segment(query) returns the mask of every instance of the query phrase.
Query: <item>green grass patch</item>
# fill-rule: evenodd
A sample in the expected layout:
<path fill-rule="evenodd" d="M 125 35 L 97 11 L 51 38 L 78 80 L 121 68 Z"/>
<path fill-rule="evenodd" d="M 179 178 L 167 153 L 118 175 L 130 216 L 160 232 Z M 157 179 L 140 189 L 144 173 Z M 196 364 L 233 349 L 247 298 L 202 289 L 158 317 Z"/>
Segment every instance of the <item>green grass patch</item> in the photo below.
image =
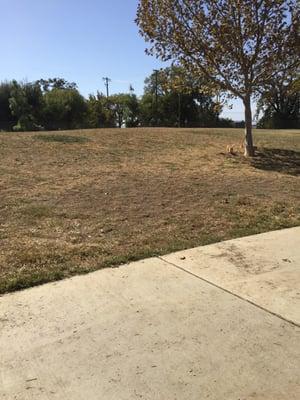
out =
<path fill-rule="evenodd" d="M 53 212 L 52 208 L 46 205 L 28 205 L 23 211 L 23 216 L 27 219 L 37 219 L 48 218 L 53 216 Z"/>
<path fill-rule="evenodd" d="M 80 136 L 63 135 L 57 134 L 42 134 L 38 135 L 35 135 L 34 138 L 45 142 L 56 142 L 65 144 L 69 144 L 78 143 L 82 144 L 91 141 L 88 138 Z"/>

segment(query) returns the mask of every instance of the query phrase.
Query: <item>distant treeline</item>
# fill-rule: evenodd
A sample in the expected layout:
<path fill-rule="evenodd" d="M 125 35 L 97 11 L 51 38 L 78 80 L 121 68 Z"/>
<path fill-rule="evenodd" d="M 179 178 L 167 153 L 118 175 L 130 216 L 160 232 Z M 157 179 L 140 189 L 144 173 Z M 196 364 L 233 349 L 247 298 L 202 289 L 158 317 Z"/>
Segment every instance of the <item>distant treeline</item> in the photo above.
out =
<path fill-rule="evenodd" d="M 15 131 L 46 130 L 60 130 L 88 128 L 154 126 L 177 127 L 244 127 L 244 122 L 236 123 L 229 119 L 220 118 L 222 107 L 221 103 L 217 101 L 215 95 L 201 92 L 201 83 L 189 78 L 179 68 L 173 67 L 152 73 L 145 81 L 144 95 L 140 97 L 136 96 L 131 86 L 129 92 L 106 96 L 99 92 L 95 95 L 89 95 L 88 99 L 84 98 L 78 90 L 77 85 L 60 78 L 36 81 L 30 83 L 13 81 L 0 83 L 0 130 Z M 284 104 L 288 104 L 288 112 L 284 113 L 276 112 L 268 105 L 264 99 L 260 99 L 260 110 L 264 112 L 259 127 L 276 128 L 299 128 L 299 94 L 292 98 L 286 99 Z"/>

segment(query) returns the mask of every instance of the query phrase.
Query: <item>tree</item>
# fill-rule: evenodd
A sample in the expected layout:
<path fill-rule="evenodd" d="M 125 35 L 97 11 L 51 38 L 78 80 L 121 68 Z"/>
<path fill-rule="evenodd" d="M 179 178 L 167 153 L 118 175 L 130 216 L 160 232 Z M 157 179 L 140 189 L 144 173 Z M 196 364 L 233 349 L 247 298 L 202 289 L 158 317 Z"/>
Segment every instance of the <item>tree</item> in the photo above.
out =
<path fill-rule="evenodd" d="M 13 128 L 14 130 L 19 131 L 23 131 L 40 129 L 39 124 L 40 113 L 43 101 L 42 97 L 42 93 L 39 86 L 34 83 L 19 83 L 13 80 L 9 101 L 9 106 L 11 113 L 17 120 L 17 124 Z"/>
<path fill-rule="evenodd" d="M 45 106 L 43 114 L 44 116 L 44 122 L 45 128 L 50 130 L 61 129 L 73 129 L 82 128 L 85 123 L 87 108 L 86 102 L 82 95 L 75 89 L 63 89 L 55 88 L 44 94 L 44 100 Z"/>
<path fill-rule="evenodd" d="M 3 82 L 1 83 L 0 84 L 0 129 L 8 130 L 12 130 L 13 126 L 17 124 L 17 120 L 16 116 L 12 115 L 12 113 L 10 107 L 9 99 L 11 98 L 11 94 L 14 87 L 14 84 L 11 82 Z"/>
<path fill-rule="evenodd" d="M 98 128 L 111 127 L 115 127 L 115 117 L 113 112 L 110 108 L 109 102 L 106 96 L 99 92 L 95 95 L 90 94 L 87 103 L 87 126 L 90 128 Z"/>
<path fill-rule="evenodd" d="M 125 121 L 126 103 L 126 97 L 127 95 L 123 93 L 119 93 L 121 94 L 116 94 L 109 97 L 109 101 L 110 107 L 113 112 L 115 116 L 116 123 L 119 128 L 123 128 L 122 127 Z"/>
<path fill-rule="evenodd" d="M 258 118 L 262 112 L 262 116 L 259 121 L 258 126 L 262 128 L 276 129 L 282 129 L 286 128 L 295 129 L 300 128 L 300 78 L 298 77 L 290 76 L 285 74 L 275 77 L 270 85 L 261 95 L 258 101 L 257 114 Z"/>
<path fill-rule="evenodd" d="M 41 80 L 33 82 L 19 82 L 15 81 L 0 83 L 0 129 L 23 131 L 43 129 L 43 124 L 49 129 L 65 129 L 84 126 L 86 122 L 86 107 L 85 100 L 76 89 L 76 84 L 68 82 L 61 78 L 56 78 L 47 80 Z"/>
<path fill-rule="evenodd" d="M 62 78 L 50 78 L 46 80 L 45 79 L 41 79 L 35 82 L 37 83 L 41 88 L 43 92 L 47 92 L 53 89 L 77 89 L 77 87 L 76 83 L 72 82 L 68 82 L 68 81 Z"/>
<path fill-rule="evenodd" d="M 212 126 L 218 125 L 218 117 L 221 110 L 220 104 L 214 101 L 212 94 L 203 93 L 201 79 L 196 80 L 182 68 L 173 66 L 153 72 L 145 81 L 144 94 L 141 100 L 141 113 L 142 123 L 149 125 L 157 124 L 161 126 L 181 127 Z M 156 108 L 155 93 L 159 94 L 158 95 Z"/>
<path fill-rule="evenodd" d="M 125 125 L 127 127 L 136 127 L 139 122 L 139 107 L 138 100 L 135 94 L 131 93 L 130 94 L 124 93 L 120 93 L 109 97 L 108 101 L 110 105 L 110 108 L 113 112 L 115 116 L 115 120 L 118 127 L 120 128 Z"/>
<path fill-rule="evenodd" d="M 252 122 L 251 97 L 269 82 L 272 77 L 282 68 L 283 60 L 291 61 L 283 67 L 293 71 L 299 67 L 299 20 L 300 8 L 298 0 L 140 0 L 138 8 L 136 21 L 140 29 L 140 33 L 150 44 L 147 54 L 154 54 L 164 61 L 171 60 L 184 66 L 195 76 L 202 76 L 218 90 L 228 91 L 235 97 L 241 98 L 244 104 L 246 128 L 245 137 L 245 156 L 254 156 L 254 150 L 252 134 Z"/>
<path fill-rule="evenodd" d="M 133 92 L 133 88 L 131 87 L 132 88 L 131 92 L 126 98 L 126 103 L 125 122 L 125 126 L 129 128 L 132 127 L 136 127 L 139 125 L 140 121 L 140 105 L 139 100 L 135 94 Z"/>

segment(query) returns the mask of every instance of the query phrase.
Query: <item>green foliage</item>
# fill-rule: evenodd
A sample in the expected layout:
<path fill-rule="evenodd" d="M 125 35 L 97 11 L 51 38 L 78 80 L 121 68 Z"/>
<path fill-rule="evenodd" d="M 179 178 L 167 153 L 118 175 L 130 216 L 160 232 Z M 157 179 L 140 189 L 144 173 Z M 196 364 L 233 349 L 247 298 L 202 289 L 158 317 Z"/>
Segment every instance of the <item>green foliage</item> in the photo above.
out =
<path fill-rule="evenodd" d="M 115 127 L 115 119 L 113 110 L 111 109 L 109 100 L 101 93 L 97 92 L 96 96 L 94 95 L 90 95 L 87 104 L 87 126 L 90 128 L 104 128 Z"/>
<path fill-rule="evenodd" d="M 125 102 L 126 106 L 125 113 L 125 126 L 129 128 L 130 127 L 136 127 L 139 125 L 140 121 L 140 108 L 139 101 L 136 95 L 132 93 L 130 95 L 126 95 Z"/>
<path fill-rule="evenodd" d="M 41 107 L 43 99 L 42 98 L 42 94 L 39 86 L 34 83 L 33 84 L 27 83 L 20 83 L 13 81 L 10 93 L 9 104 L 10 111 L 12 116 L 16 117 L 17 123 L 13 128 L 13 130 L 18 131 L 22 131 L 37 130 L 38 126 L 37 122 L 39 117 L 39 111 Z"/>
<path fill-rule="evenodd" d="M 10 100 L 12 89 L 13 91 L 14 86 L 13 82 L 3 82 L 1 83 L 0 84 L 0 129 L 6 130 L 10 130 L 14 127 L 13 126 L 17 124 L 17 118 L 13 115 L 12 115 L 9 103 L 9 98 Z"/>
<path fill-rule="evenodd" d="M 120 128 L 124 126 L 129 127 L 134 127 L 138 126 L 139 122 L 139 105 L 138 100 L 135 94 L 120 93 L 113 96 L 110 96 L 109 101 L 109 105 L 114 115 L 115 120 L 118 127 Z"/>
<path fill-rule="evenodd" d="M 219 103 L 214 100 L 212 94 L 203 93 L 201 80 L 194 79 L 190 74 L 184 73 L 183 69 L 178 67 L 171 67 L 152 73 L 145 81 L 144 95 L 141 100 L 140 109 L 141 107 L 141 121 L 143 125 L 149 126 L 153 125 L 164 126 L 206 127 L 213 126 L 218 126 L 218 116 L 222 109 Z"/>
<path fill-rule="evenodd" d="M 73 82 L 69 82 L 62 78 L 51 78 L 46 80 L 42 79 L 41 79 L 36 82 L 40 87 L 43 92 L 47 92 L 53 89 L 77 89 L 77 85 Z"/>
<path fill-rule="evenodd" d="M 85 126 L 85 122 L 87 107 L 85 100 L 81 94 L 75 89 L 65 89 L 55 88 L 50 91 L 47 91 L 44 95 L 44 105 L 43 120 L 45 128 L 49 130 L 58 129 L 77 129 Z"/>
<path fill-rule="evenodd" d="M 113 95 L 108 98 L 98 91 L 96 95 L 90 95 L 86 101 L 78 91 L 75 83 L 70 83 L 60 78 L 41 80 L 31 83 L 5 82 L 0 85 L 0 127 L 21 131 L 30 130 L 63 130 L 81 128 L 130 127 L 159 125 L 164 126 L 225 126 L 218 116 L 221 110 L 220 104 L 215 101 L 212 94 L 203 93 L 201 82 L 184 72 L 182 68 L 173 66 L 160 71 L 158 75 L 157 90 L 157 108 L 155 103 L 156 81 L 156 76 L 154 72 L 145 80 L 145 93 L 140 99 L 134 94 L 134 90 L 131 86 L 129 93 L 121 93 Z"/>
<path fill-rule="evenodd" d="M 63 79 L 59 78 L 45 80 L 41 80 L 31 83 L 13 81 L 11 82 L 4 82 L 0 84 L 0 129 L 20 131 L 51 129 L 73 129 L 87 126 L 86 119 L 87 106 L 86 101 L 77 90 L 75 83 L 70 83 Z"/>
<path fill-rule="evenodd" d="M 258 128 L 277 129 L 300 129 L 300 78 L 294 78 L 294 76 L 289 76 L 285 74 L 285 75 L 274 78 L 272 84 L 268 89 L 261 93 L 258 103 L 257 115 L 263 114 L 258 123 Z"/>
<path fill-rule="evenodd" d="M 41 80 L 31 83 L 13 81 L 0 83 L 0 129 L 20 131 L 33 130 L 64 130 L 82 128 L 105 128 L 148 126 L 189 127 L 245 127 L 242 121 L 239 126 L 231 120 L 219 117 L 223 107 L 220 101 L 220 93 L 208 88 L 202 77 L 197 77 L 181 67 L 177 66 L 172 66 L 150 74 L 145 80 L 144 94 L 139 98 L 134 94 L 134 90 L 131 86 L 129 93 L 121 93 L 113 95 L 108 98 L 99 92 L 85 99 L 76 88 L 76 84 L 68 82 L 60 78 Z M 281 75 L 274 78 L 273 84 L 263 90 L 258 104 L 263 115 L 259 126 L 268 128 L 299 128 L 299 79 L 294 79 L 292 75 Z"/>

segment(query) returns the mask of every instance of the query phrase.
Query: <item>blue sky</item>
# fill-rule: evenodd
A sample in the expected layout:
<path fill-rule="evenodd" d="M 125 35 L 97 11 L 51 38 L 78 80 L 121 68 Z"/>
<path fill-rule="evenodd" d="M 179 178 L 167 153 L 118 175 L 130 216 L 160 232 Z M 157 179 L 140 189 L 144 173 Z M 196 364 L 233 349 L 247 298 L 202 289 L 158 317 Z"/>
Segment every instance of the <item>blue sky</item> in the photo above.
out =
<path fill-rule="evenodd" d="M 144 79 L 152 70 L 163 66 L 159 61 L 144 54 L 145 42 L 138 34 L 138 30 L 134 22 L 138 0 L 4 0 L 0 0 L 1 10 L 1 22 L 0 26 L 1 48 L 0 80 L 12 79 L 33 81 L 40 78 L 59 77 L 76 82 L 82 94 L 87 95 L 97 90 L 104 91 L 102 77 L 107 76 L 112 79 L 110 89 L 112 93 L 128 90 L 130 82 L 138 95 L 142 93 Z M 226 110 L 223 115 L 238 120 L 243 119 L 242 105 L 238 102 L 234 102 L 233 110 Z"/>

